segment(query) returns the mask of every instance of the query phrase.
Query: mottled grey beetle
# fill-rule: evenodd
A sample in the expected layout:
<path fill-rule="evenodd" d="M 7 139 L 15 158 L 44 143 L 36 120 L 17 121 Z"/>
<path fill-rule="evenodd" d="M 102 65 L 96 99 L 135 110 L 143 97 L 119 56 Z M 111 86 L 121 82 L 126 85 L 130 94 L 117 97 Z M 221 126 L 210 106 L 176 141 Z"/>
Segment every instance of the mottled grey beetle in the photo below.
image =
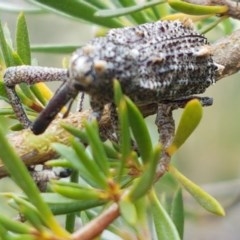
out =
<path fill-rule="evenodd" d="M 104 105 L 113 101 L 113 92 L 112 87 L 113 79 L 119 79 L 124 93 L 130 97 L 138 106 L 142 106 L 152 103 L 163 103 L 169 101 L 176 101 L 186 99 L 195 94 L 203 93 L 211 84 L 215 82 L 215 76 L 219 69 L 219 65 L 213 62 L 210 49 L 209 44 L 206 38 L 198 33 L 188 24 L 181 23 L 180 21 L 159 21 L 154 23 L 148 23 L 138 26 L 110 30 L 108 34 L 104 37 L 96 38 L 89 42 L 86 46 L 79 49 L 73 53 L 68 70 L 29 66 L 11 67 L 6 70 L 4 77 L 6 87 L 10 102 L 17 116 L 22 124 L 26 127 L 31 126 L 32 131 L 36 134 L 44 132 L 47 127 L 63 106 L 70 100 L 75 98 L 80 91 L 89 94 L 91 99 L 91 106 L 95 115 L 100 118 Z M 30 84 L 42 81 L 63 81 L 62 85 L 51 100 L 47 106 L 40 114 L 32 125 L 28 119 L 19 101 L 14 89 L 16 84 L 23 82 Z"/>

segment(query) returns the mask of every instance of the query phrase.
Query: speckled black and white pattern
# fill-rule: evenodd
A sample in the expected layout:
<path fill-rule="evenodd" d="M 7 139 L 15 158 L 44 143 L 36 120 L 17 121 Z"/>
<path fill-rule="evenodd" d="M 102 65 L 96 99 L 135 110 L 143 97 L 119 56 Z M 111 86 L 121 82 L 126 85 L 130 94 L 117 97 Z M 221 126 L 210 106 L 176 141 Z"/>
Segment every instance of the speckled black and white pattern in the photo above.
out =
<path fill-rule="evenodd" d="M 70 76 L 76 87 L 88 93 L 95 102 L 107 102 L 112 101 L 112 82 L 114 78 L 119 80 L 124 92 L 137 104 L 142 105 L 153 102 L 160 102 L 166 100 L 175 100 L 195 94 L 203 93 L 215 80 L 215 76 L 217 68 L 212 59 L 211 54 L 207 47 L 208 43 L 207 39 L 191 28 L 178 21 L 160 21 L 153 23 L 149 23 L 134 27 L 129 27 L 110 30 L 106 37 L 96 38 L 91 41 L 84 47 L 76 51 L 73 55 L 70 67 Z"/>

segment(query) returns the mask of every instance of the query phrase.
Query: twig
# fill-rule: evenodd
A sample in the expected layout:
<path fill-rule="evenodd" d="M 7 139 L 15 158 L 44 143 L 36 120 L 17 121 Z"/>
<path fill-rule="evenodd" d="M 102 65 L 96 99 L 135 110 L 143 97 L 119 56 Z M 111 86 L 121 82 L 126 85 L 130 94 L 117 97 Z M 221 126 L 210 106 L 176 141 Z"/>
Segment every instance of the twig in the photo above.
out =
<path fill-rule="evenodd" d="M 103 212 L 97 217 L 90 222 L 85 226 L 72 234 L 72 236 L 71 236 L 73 240 L 90 240 L 102 233 L 102 231 L 108 227 L 108 225 L 112 223 L 120 214 L 120 212 L 119 207 L 117 203 L 113 203 L 110 207 Z"/>

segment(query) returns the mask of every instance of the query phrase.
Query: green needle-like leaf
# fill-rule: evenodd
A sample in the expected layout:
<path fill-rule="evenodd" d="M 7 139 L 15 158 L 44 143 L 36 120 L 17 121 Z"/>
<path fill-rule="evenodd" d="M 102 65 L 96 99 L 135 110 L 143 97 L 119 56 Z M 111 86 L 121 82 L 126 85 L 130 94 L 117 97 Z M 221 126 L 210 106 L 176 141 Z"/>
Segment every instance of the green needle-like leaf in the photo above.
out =
<path fill-rule="evenodd" d="M 86 124 L 85 128 L 89 141 L 89 142 L 92 152 L 93 157 L 98 166 L 103 173 L 108 177 L 109 175 L 109 166 L 108 159 L 101 140 L 99 135 L 97 123 L 95 121 L 90 124 Z"/>
<path fill-rule="evenodd" d="M 146 23 L 148 20 L 147 15 L 143 12 L 135 12 L 137 13 L 132 13 L 131 16 L 135 21 L 138 24 Z M 127 7 L 136 6 L 137 4 L 138 3 L 134 0 L 119 0 L 119 2 L 123 7 Z"/>
<path fill-rule="evenodd" d="M 58 193 L 68 198 L 80 200 L 101 200 L 103 196 L 103 193 L 95 189 L 86 188 L 81 187 L 78 183 L 64 182 L 54 182 L 51 185 L 51 189 L 52 187 L 53 191 Z"/>
<path fill-rule="evenodd" d="M 204 26 L 204 29 L 201 29 L 201 34 L 205 34 L 216 27 L 220 22 L 224 21 L 224 20 L 229 18 L 230 17 L 226 15 L 226 16 L 219 17 L 219 18 L 210 24 L 208 26 L 207 24 L 205 28 Z"/>
<path fill-rule="evenodd" d="M 0 5 L 0 11 L 3 12 L 20 13 L 18 12 L 36 13 L 40 13 L 42 12 L 40 8 L 35 7 L 31 6 L 21 6 L 20 4 L 18 5 L 15 3 L 1 2 Z"/>
<path fill-rule="evenodd" d="M 78 212 L 88 209 L 96 207 L 103 205 L 107 201 L 96 199 L 98 200 L 87 200 L 89 201 L 83 200 L 76 200 L 68 198 L 65 197 L 56 193 L 42 193 L 42 196 L 44 200 L 49 206 L 54 215 L 60 215 L 69 213 Z"/>
<path fill-rule="evenodd" d="M 152 190 L 149 196 L 151 204 L 150 206 L 156 233 L 157 237 L 158 240 L 180 240 L 180 238 L 177 230 L 175 226 L 167 212 L 163 207 L 159 201 L 154 191 Z"/>
<path fill-rule="evenodd" d="M 46 166 L 55 167 L 59 167 L 71 169 L 74 168 L 72 164 L 67 159 L 63 158 L 57 158 L 59 159 L 50 160 L 46 162 L 45 163 Z"/>
<path fill-rule="evenodd" d="M 117 107 L 120 105 L 120 104 L 121 99 L 122 101 L 123 95 L 120 83 L 119 82 L 117 79 L 114 79 L 113 87 L 114 89 L 114 102 Z"/>
<path fill-rule="evenodd" d="M 76 50 L 76 49 L 81 47 L 81 45 L 63 45 L 65 44 L 59 45 L 55 45 L 57 44 L 51 45 L 42 44 L 40 45 L 31 45 L 31 47 L 30 47 L 32 52 L 46 53 L 57 54 L 70 54 Z"/>
<path fill-rule="evenodd" d="M 16 42 L 17 52 L 21 59 L 24 65 L 29 65 L 31 64 L 31 56 L 29 38 L 28 31 L 25 17 L 23 13 L 21 13 L 18 17 L 16 31 Z"/>
<path fill-rule="evenodd" d="M 100 0 L 101 1 L 97 0 L 87 0 L 88 2 L 98 8 L 103 8 L 104 9 L 110 7 L 108 6 L 112 4 L 110 3 L 109 5 L 109 1 L 102 0 L 104 1 Z M 110 1 L 111 3 L 111 0 Z"/>
<path fill-rule="evenodd" d="M 17 22 L 16 33 L 16 42 L 17 52 L 12 54 L 14 58 L 14 61 L 15 65 L 31 65 L 31 52 L 30 47 L 29 36 L 25 17 L 23 13 L 21 13 L 18 18 Z M 35 95 L 41 103 L 45 104 L 47 102 L 46 101 L 42 94 L 37 85 L 34 85 L 30 87 L 23 83 L 19 85 L 22 91 L 27 97 L 35 102 L 36 102 L 36 100 Z M 33 94 L 34 92 L 35 96 Z"/>
<path fill-rule="evenodd" d="M 126 222 L 133 226 L 136 224 L 137 220 L 137 211 L 135 206 L 132 202 L 127 199 L 124 199 L 119 203 L 121 216 L 125 219 Z"/>
<path fill-rule="evenodd" d="M 118 177 L 120 181 L 121 175 L 122 177 L 123 170 L 130 155 L 131 149 L 131 141 L 129 124 L 128 120 L 127 107 L 126 103 L 124 99 L 122 99 L 118 107 L 118 115 L 120 127 L 120 150 L 121 156 L 120 163 L 118 171 Z"/>
<path fill-rule="evenodd" d="M 50 210 L 46 204 L 41 197 L 37 187 L 33 181 L 26 168 L 23 162 L 17 155 L 8 142 L 1 127 L 0 128 L 0 157 L 10 175 L 16 183 L 24 192 L 32 203 L 37 209 L 41 209 L 40 213 L 45 220 L 47 225 L 55 232 L 60 236 L 64 236 L 66 237 L 69 235 L 65 231 L 59 224 L 53 216 Z"/>
<path fill-rule="evenodd" d="M 102 188 L 106 188 L 107 186 L 106 178 L 104 175 L 104 174 L 99 167 L 86 153 L 86 151 L 83 145 L 79 142 L 75 140 L 72 143 L 72 145 L 75 151 L 79 157 L 81 161 L 81 162 L 85 167 L 94 180 L 95 180 L 96 184 Z"/>
<path fill-rule="evenodd" d="M 95 14 L 95 16 L 105 18 L 116 17 L 123 16 L 129 14 L 149 8 L 159 4 L 164 3 L 167 1 L 165 0 L 154 0 L 150 2 L 146 2 L 142 4 L 136 5 L 135 5 L 128 7 L 114 9 L 110 9 L 98 10 Z"/>
<path fill-rule="evenodd" d="M 145 167 L 141 176 L 136 180 L 135 184 L 129 194 L 129 198 L 133 201 L 134 201 L 146 194 L 151 188 L 155 179 L 155 177 L 157 165 L 159 161 L 161 152 L 161 147 L 159 143 L 151 152 L 152 156 L 149 162 L 148 161 L 148 165 L 145 165 Z"/>
<path fill-rule="evenodd" d="M 48 10 L 52 10 L 54 12 L 67 16 L 85 20 L 86 21 L 99 25 L 101 25 L 110 28 L 123 27 L 123 26 L 119 20 L 113 18 L 106 21 L 103 19 L 94 16 L 95 12 L 99 9 L 86 1 L 72 0 L 69 3 L 69 0 L 60 0 L 62 1 L 56 0 L 29 0 L 32 2 Z"/>
<path fill-rule="evenodd" d="M 3 56 L 6 67 L 12 66 L 14 62 L 12 56 L 12 51 L 7 42 L 5 38 L 4 32 L 1 21 L 0 24 L 0 46 Z"/>
<path fill-rule="evenodd" d="M 88 138 L 86 132 L 70 125 L 68 124 L 64 124 L 64 122 L 61 126 L 70 133 L 81 141 L 81 143 L 86 144 L 88 144 Z"/>
<path fill-rule="evenodd" d="M 223 216 L 225 215 L 225 211 L 224 210 L 218 201 L 207 193 L 201 188 L 187 178 L 178 171 L 174 166 L 170 165 L 169 166 L 169 171 L 172 175 L 195 199 L 198 203 L 208 211 L 218 215 Z"/>
<path fill-rule="evenodd" d="M 61 154 L 61 156 L 69 160 L 72 165 L 80 174 L 83 179 L 89 184 L 94 187 L 101 187 L 106 186 L 106 183 L 98 176 L 102 174 L 98 169 L 97 175 L 93 174 L 95 169 L 89 171 L 85 166 L 85 162 L 91 161 L 93 162 L 88 155 L 87 155 L 84 147 L 80 148 L 78 145 L 79 149 L 74 146 L 75 149 L 65 145 L 57 143 L 52 144 L 52 145 L 57 152 Z"/>
<path fill-rule="evenodd" d="M 135 139 L 137 143 L 138 149 L 140 153 L 140 155 L 144 164 L 148 162 L 149 161 L 151 157 L 152 147 L 152 143 L 150 135 L 144 119 L 142 115 L 134 103 L 127 97 L 126 96 L 126 100 L 128 109 L 129 120 L 132 131 Z"/>
<path fill-rule="evenodd" d="M 43 229 L 44 224 L 42 216 L 36 210 L 31 204 L 23 200 L 22 201 L 18 201 L 21 199 L 15 199 L 16 203 L 17 202 L 19 209 L 19 210 L 23 215 L 26 219 L 26 220 L 30 222 L 32 226 L 37 229 L 41 232 Z"/>
<path fill-rule="evenodd" d="M 172 203 L 171 206 L 171 217 L 178 231 L 180 238 L 183 239 L 184 223 L 184 210 L 183 203 L 182 190 L 181 188 L 177 188 L 179 189 L 177 190 Z"/>
<path fill-rule="evenodd" d="M 0 96 L 1 100 L 5 100 L 6 99 L 7 100 L 8 99 L 6 90 L 4 84 L 4 82 L 2 81 L 0 81 Z"/>
<path fill-rule="evenodd" d="M 199 15 L 218 14 L 225 13 L 228 11 L 228 7 L 223 5 L 213 6 L 206 6 L 194 4 L 188 3 L 184 1 L 180 0 L 168 0 L 169 5 L 176 10 L 188 14 L 195 15 Z"/>
<path fill-rule="evenodd" d="M 1 240 L 12 240 L 10 237 L 8 232 L 7 229 L 5 229 L 0 223 L 0 232 Z"/>
<path fill-rule="evenodd" d="M 177 149 L 179 149 L 192 133 L 198 125 L 201 119 L 202 115 L 202 108 L 201 103 L 196 99 L 192 99 L 194 100 L 189 101 L 184 109 L 184 113 L 183 111 L 176 133 L 176 134 L 172 143 L 168 149 L 167 148 L 167 152 L 171 155 L 175 153 Z"/>
<path fill-rule="evenodd" d="M 0 225 L 4 226 L 8 231 L 11 231 L 15 233 L 27 234 L 31 232 L 32 228 L 29 226 L 25 224 L 9 218 L 1 214 L 0 217 Z"/>
<path fill-rule="evenodd" d="M 118 81 L 114 81 L 114 92 L 115 104 L 117 107 L 118 116 L 120 132 L 119 131 L 120 143 L 120 149 L 121 157 L 117 177 L 118 175 L 118 180 L 120 180 L 123 172 L 123 170 L 130 154 L 131 150 L 131 142 L 130 131 L 129 122 L 128 118 L 127 105 L 122 93 L 120 85 Z"/>

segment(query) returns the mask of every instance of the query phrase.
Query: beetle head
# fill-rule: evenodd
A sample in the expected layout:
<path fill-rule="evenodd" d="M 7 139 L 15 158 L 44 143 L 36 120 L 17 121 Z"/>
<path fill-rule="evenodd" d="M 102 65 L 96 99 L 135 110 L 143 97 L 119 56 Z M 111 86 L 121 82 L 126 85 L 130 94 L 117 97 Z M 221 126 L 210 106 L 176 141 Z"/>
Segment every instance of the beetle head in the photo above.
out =
<path fill-rule="evenodd" d="M 77 86 L 84 88 L 82 89 L 86 89 L 88 88 L 99 84 L 98 81 L 99 77 L 105 73 L 107 68 L 107 62 L 103 60 L 97 58 L 96 59 L 94 46 L 90 45 L 88 45 L 81 49 L 80 49 L 73 54 L 70 64 L 69 73 L 71 78 Z"/>

